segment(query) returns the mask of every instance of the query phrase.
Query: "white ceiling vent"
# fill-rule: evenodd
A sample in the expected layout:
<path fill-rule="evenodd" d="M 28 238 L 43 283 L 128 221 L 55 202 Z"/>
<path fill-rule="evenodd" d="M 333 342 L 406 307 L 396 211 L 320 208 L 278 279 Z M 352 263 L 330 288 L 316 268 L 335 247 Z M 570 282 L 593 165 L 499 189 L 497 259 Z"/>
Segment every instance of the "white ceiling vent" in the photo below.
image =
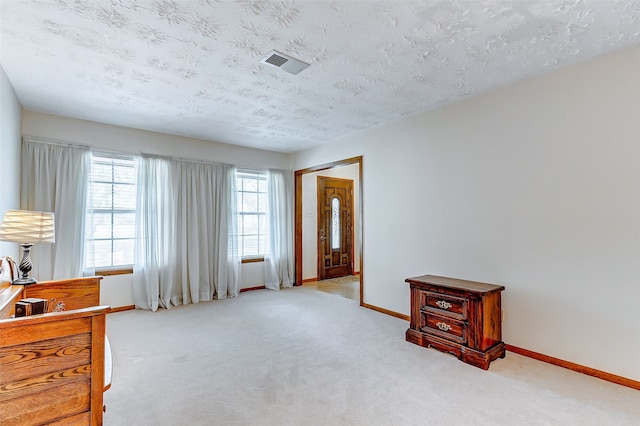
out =
<path fill-rule="evenodd" d="M 270 52 L 267 56 L 260 61 L 262 63 L 268 64 L 279 68 L 289 73 L 296 75 L 311 65 L 299 60 L 274 50 Z"/>

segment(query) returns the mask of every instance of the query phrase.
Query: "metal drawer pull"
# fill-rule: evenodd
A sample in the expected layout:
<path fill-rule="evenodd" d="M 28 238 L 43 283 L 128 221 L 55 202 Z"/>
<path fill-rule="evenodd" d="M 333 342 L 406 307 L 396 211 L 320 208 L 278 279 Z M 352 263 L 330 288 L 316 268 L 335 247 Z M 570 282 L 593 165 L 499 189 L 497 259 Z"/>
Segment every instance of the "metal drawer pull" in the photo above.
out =
<path fill-rule="evenodd" d="M 445 323 L 441 322 L 437 322 L 436 325 L 439 329 L 443 331 L 447 331 L 451 330 L 452 327 L 449 325 Z"/>
<path fill-rule="evenodd" d="M 436 301 L 436 303 L 440 308 L 444 309 L 448 309 L 452 307 L 453 306 L 449 303 L 443 300 L 440 300 Z"/>

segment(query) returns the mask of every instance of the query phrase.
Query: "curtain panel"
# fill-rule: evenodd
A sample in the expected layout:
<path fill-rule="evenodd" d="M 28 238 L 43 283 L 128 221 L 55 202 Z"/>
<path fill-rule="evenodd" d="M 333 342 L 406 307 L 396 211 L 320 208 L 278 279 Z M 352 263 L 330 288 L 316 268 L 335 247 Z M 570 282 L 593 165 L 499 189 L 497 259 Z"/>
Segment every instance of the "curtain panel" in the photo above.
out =
<path fill-rule="evenodd" d="M 139 160 L 136 228 L 138 233 L 135 244 L 134 285 L 134 302 L 138 308 L 155 310 L 185 304 L 237 296 L 239 292 L 239 259 L 237 254 L 235 184 L 235 167 L 230 165 L 203 163 L 143 156 Z"/>
<path fill-rule="evenodd" d="M 292 287 L 295 281 L 294 275 L 293 202 L 293 176 L 291 172 L 271 169 L 267 175 L 268 197 L 267 221 L 269 228 L 269 250 L 264 259 L 265 275 L 265 287 L 276 291 L 282 287 Z"/>
<path fill-rule="evenodd" d="M 32 275 L 39 280 L 47 280 L 62 279 L 81 276 L 83 272 L 84 260 L 84 240 L 87 186 L 91 160 L 89 147 L 85 147 L 25 137 L 22 144 L 21 161 L 21 209 L 27 210 L 51 212 L 55 214 L 56 243 L 52 244 L 35 244 L 32 249 L 33 266 Z"/>

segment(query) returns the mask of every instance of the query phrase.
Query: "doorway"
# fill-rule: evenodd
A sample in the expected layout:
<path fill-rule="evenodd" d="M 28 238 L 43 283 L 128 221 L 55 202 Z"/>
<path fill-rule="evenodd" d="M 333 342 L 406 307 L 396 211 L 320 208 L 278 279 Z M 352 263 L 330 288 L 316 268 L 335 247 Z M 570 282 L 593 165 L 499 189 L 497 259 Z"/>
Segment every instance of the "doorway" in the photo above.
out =
<path fill-rule="evenodd" d="M 314 272 L 317 268 L 317 257 L 315 252 L 317 248 L 316 235 L 317 230 L 316 181 L 314 175 L 320 173 L 340 177 L 340 169 L 344 166 L 351 166 L 344 169 L 356 168 L 350 173 L 357 182 L 354 187 L 353 208 L 353 230 L 352 234 L 353 256 L 351 263 L 357 284 L 358 299 L 361 306 L 363 305 L 364 295 L 363 257 L 362 228 L 363 186 L 362 182 L 363 168 L 362 164 L 363 160 L 360 156 L 295 171 L 295 267 L 296 285 L 301 285 L 305 282 L 313 281 L 318 279 Z M 313 179 L 313 189 L 308 189 L 304 191 L 313 191 L 313 199 L 306 201 L 303 207 L 303 186 L 309 186 L 309 179 Z M 308 231 L 311 218 L 313 221 L 312 230 Z M 304 233 L 304 245 L 303 242 L 303 227 L 306 229 Z M 303 257 L 305 269 L 303 278 Z M 305 181 L 303 185 L 303 176 Z"/>
<path fill-rule="evenodd" d="M 317 246 L 318 280 L 324 280 L 330 278 L 336 278 L 353 275 L 353 180 L 323 176 L 318 176 L 317 205 L 317 216 L 318 220 L 317 229 Z"/>

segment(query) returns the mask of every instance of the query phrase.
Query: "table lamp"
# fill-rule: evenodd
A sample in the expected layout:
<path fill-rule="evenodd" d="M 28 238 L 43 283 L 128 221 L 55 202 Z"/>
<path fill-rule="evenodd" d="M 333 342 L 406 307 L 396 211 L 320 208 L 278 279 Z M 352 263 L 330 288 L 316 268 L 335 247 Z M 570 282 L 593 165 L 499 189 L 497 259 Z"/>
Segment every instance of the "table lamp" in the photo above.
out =
<path fill-rule="evenodd" d="M 13 280 L 12 284 L 23 285 L 33 284 L 38 281 L 28 275 L 32 268 L 32 263 L 30 256 L 31 247 L 36 243 L 42 242 L 55 243 L 55 232 L 54 213 L 23 210 L 12 210 L 10 209 L 6 211 L 3 221 L 0 225 L 0 240 L 15 242 L 19 243 L 23 251 L 23 256 L 18 267 L 21 276 Z"/>

